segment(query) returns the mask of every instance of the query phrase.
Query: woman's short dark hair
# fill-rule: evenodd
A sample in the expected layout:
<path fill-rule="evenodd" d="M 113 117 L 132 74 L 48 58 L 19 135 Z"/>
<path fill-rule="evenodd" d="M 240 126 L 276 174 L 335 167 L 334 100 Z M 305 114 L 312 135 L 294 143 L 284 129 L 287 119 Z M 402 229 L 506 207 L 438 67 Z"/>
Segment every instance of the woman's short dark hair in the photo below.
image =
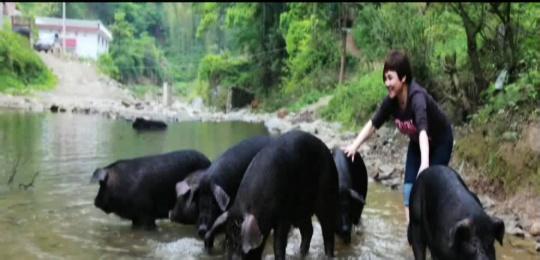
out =
<path fill-rule="evenodd" d="M 402 80 L 405 75 L 406 77 L 406 84 L 410 85 L 412 78 L 412 72 L 409 60 L 406 54 L 396 50 L 392 50 L 387 57 L 384 64 L 383 73 L 383 82 L 385 79 L 385 75 L 387 71 L 396 71 L 399 79 Z"/>

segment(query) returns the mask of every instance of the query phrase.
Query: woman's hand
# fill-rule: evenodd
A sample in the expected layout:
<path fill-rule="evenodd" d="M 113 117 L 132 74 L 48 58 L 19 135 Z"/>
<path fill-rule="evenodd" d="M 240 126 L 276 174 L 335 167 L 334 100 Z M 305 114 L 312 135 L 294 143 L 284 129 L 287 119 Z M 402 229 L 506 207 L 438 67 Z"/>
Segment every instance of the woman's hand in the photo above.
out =
<path fill-rule="evenodd" d="M 429 167 L 429 165 L 427 164 L 421 164 L 419 170 L 417 174 L 417 178 L 419 177 L 421 172 Z"/>
<path fill-rule="evenodd" d="M 344 147 L 342 147 L 342 149 L 347 157 L 351 157 L 351 159 L 354 163 L 354 159 L 356 152 L 357 148 L 355 144 L 353 143 L 348 146 Z"/>
<path fill-rule="evenodd" d="M 376 130 L 373 126 L 371 120 L 369 120 L 365 125 L 361 131 L 353 142 L 353 143 L 345 147 L 341 147 L 341 148 L 342 149 L 348 158 L 349 156 L 354 163 L 354 158 L 357 150 L 368 137 Z"/>

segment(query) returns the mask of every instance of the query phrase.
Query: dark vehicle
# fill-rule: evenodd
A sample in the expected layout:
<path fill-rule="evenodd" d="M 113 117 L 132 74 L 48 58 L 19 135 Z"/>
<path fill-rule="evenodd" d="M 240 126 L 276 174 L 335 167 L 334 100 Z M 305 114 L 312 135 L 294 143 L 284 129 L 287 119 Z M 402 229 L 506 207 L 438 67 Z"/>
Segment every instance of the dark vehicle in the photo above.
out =
<path fill-rule="evenodd" d="M 44 51 L 46 53 L 53 50 L 52 49 L 53 45 L 49 43 L 39 42 L 38 42 L 34 44 L 34 49 L 39 52 Z"/>
<path fill-rule="evenodd" d="M 26 38 L 30 41 L 32 37 L 32 19 L 28 17 L 17 16 L 13 16 L 12 15 L 11 20 L 12 31 Z"/>
<path fill-rule="evenodd" d="M 31 33 L 30 28 L 14 28 L 13 31 L 18 34 L 22 36 L 28 38 L 26 39 L 30 39 L 31 35 Z"/>

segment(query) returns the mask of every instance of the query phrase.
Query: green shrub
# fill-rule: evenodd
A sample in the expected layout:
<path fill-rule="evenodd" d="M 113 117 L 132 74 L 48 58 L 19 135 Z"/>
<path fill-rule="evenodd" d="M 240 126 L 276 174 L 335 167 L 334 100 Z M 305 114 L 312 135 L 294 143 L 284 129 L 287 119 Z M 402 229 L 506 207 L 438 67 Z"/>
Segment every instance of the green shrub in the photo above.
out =
<path fill-rule="evenodd" d="M 540 93 L 540 72 L 536 71 L 531 71 L 526 73 L 517 81 L 511 84 L 505 85 L 503 91 L 496 91 L 494 84 L 491 85 L 483 94 L 483 99 L 485 100 L 485 104 L 473 117 L 473 124 L 478 125 L 484 125 L 490 121 L 493 115 L 503 113 L 509 111 L 515 111 L 522 110 L 522 108 L 533 107 L 537 104 Z"/>
<path fill-rule="evenodd" d="M 323 117 L 328 120 L 337 121 L 348 127 L 356 127 L 365 123 L 372 115 L 383 98 L 386 94 L 386 90 L 382 82 L 381 69 L 377 69 L 364 75 L 357 80 L 345 85 L 338 86 L 332 99 L 329 104 L 322 112 Z"/>
<path fill-rule="evenodd" d="M 222 55 L 216 55 L 210 54 L 205 56 L 202 60 L 199 66 L 199 79 L 209 80 L 211 85 L 221 84 L 227 86 L 244 86 L 248 84 L 249 79 L 249 75 L 246 71 L 248 62 L 246 58 L 242 57 L 231 57 L 226 53 Z"/>
<path fill-rule="evenodd" d="M 31 47 L 27 39 L 15 33 L 7 31 L 0 31 L 0 92 L 19 94 L 29 93 L 33 90 L 44 90 L 52 88 L 56 85 L 57 79 L 46 66 L 38 55 L 34 51 Z"/>
<path fill-rule="evenodd" d="M 199 64 L 199 70 L 197 91 L 207 103 L 217 107 L 224 108 L 225 106 L 227 90 L 232 87 L 237 87 L 249 89 L 254 84 L 254 77 L 253 71 L 249 65 L 247 58 L 241 56 L 237 57 L 230 57 L 228 53 L 220 55 L 209 54 L 205 56 Z"/>
<path fill-rule="evenodd" d="M 293 112 L 297 112 L 304 107 L 312 104 L 316 102 L 323 96 L 324 96 L 324 93 L 316 89 L 315 89 L 308 91 L 306 94 L 301 96 L 297 101 L 292 104 L 288 106 L 288 109 Z"/>
<path fill-rule="evenodd" d="M 113 59 L 111 55 L 107 53 L 100 56 L 98 60 L 98 69 L 103 73 L 107 75 L 116 80 L 120 80 L 120 72 Z"/>
<path fill-rule="evenodd" d="M 336 70 L 338 68 L 340 56 L 337 41 L 328 39 L 334 39 L 335 36 L 325 21 L 320 19 L 313 15 L 303 17 L 298 13 L 303 13 L 300 9 L 282 15 L 282 20 L 280 26 L 285 38 L 288 57 L 286 61 L 285 76 L 283 80 L 283 87 L 282 91 L 284 95 L 293 95 L 297 93 L 303 93 L 311 89 L 321 90 L 335 85 L 337 81 L 337 75 L 335 73 L 327 73 L 332 69 Z M 291 6 L 292 9 L 302 8 L 303 4 L 296 4 Z"/>

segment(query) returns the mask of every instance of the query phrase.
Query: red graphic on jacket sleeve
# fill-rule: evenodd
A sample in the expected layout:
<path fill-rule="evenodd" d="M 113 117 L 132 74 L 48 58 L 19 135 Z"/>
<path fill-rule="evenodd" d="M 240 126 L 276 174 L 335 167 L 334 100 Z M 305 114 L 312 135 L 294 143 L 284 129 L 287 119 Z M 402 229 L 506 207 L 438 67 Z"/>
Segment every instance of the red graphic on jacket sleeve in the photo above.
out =
<path fill-rule="evenodd" d="M 418 133 L 417 129 L 412 120 L 402 121 L 398 119 L 395 119 L 395 123 L 400 132 L 406 135 L 408 135 L 412 137 L 416 137 Z"/>

